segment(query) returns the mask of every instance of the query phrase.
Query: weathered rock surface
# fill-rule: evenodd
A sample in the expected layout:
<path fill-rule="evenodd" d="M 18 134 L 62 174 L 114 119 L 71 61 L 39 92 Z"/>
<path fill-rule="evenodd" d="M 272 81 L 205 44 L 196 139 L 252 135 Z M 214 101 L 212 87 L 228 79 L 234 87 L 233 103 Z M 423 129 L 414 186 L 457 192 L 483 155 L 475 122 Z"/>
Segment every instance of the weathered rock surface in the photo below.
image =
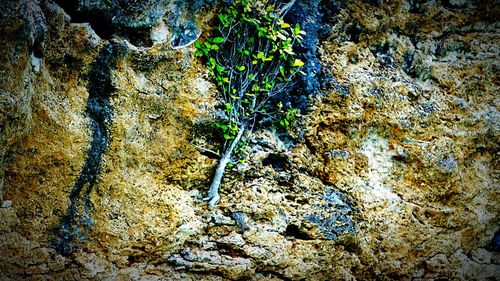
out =
<path fill-rule="evenodd" d="M 0 280 L 237 280 L 500 280 L 500 202 L 498 176 L 498 81 L 500 45 L 498 6 L 495 2 L 447 1 L 297 1 L 297 10 L 308 8 L 319 15 L 302 14 L 312 30 L 309 44 L 318 48 L 301 50 L 309 59 L 310 81 L 304 80 L 301 91 L 313 100 L 289 136 L 270 131 L 256 132 L 247 162 L 231 168 L 221 188 L 222 200 L 217 208 L 209 209 L 203 199 L 217 161 L 202 154 L 200 148 L 219 149 L 209 126 L 217 103 L 215 90 L 205 71 L 193 57 L 193 49 L 189 46 L 212 16 L 210 1 L 60 1 L 62 8 L 52 1 L 11 0 L 0 3 L 0 35 L 5 46 L 0 50 L 0 202 Z M 96 19 L 113 22 L 108 30 L 96 25 Z"/>

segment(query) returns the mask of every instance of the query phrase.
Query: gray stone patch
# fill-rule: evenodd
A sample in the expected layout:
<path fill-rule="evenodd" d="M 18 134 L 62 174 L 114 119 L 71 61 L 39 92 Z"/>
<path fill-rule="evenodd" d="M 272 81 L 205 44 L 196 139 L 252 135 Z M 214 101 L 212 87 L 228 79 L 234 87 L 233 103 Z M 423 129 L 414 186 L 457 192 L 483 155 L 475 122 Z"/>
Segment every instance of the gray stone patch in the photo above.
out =
<path fill-rule="evenodd" d="M 351 219 L 354 212 L 353 208 L 348 203 L 344 195 L 338 191 L 331 188 L 327 188 L 322 198 L 324 203 L 316 204 L 314 206 L 314 210 L 304 216 L 304 219 L 318 227 L 320 232 L 324 237 L 326 239 L 331 240 L 335 240 L 344 235 L 356 235 L 355 222 Z"/>
<path fill-rule="evenodd" d="M 439 160 L 437 164 L 440 169 L 445 173 L 451 173 L 455 170 L 457 166 L 457 162 L 453 154 L 451 153 L 450 153 L 444 157 L 442 158 L 444 159 Z"/>

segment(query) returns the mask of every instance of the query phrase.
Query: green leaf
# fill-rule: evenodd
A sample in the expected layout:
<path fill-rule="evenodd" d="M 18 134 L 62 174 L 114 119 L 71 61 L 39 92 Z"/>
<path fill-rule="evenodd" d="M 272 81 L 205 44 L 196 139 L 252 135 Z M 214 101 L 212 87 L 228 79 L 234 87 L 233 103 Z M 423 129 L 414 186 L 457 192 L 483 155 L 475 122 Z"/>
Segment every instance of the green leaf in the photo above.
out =
<path fill-rule="evenodd" d="M 300 59 L 295 59 L 293 66 L 296 67 L 301 67 L 304 65 L 304 61 L 303 63 Z"/>
<path fill-rule="evenodd" d="M 226 40 L 222 37 L 216 37 L 212 39 L 213 43 L 219 44 L 225 41 Z"/>
<path fill-rule="evenodd" d="M 243 65 L 239 66 L 236 68 L 240 71 L 244 71 L 245 70 L 245 66 Z"/>
<path fill-rule="evenodd" d="M 224 24 L 225 24 L 227 19 L 227 15 L 223 14 L 218 14 L 218 17 L 221 23 L 222 22 Z"/>
<path fill-rule="evenodd" d="M 287 37 L 283 34 L 278 32 L 277 35 L 277 37 L 281 39 L 282 40 L 287 40 Z"/>
<path fill-rule="evenodd" d="M 197 39 L 197 42 L 196 40 L 194 44 L 195 48 L 200 49 L 201 48 L 201 44 Z"/>
<path fill-rule="evenodd" d="M 224 139 L 228 140 L 229 139 L 232 137 L 228 134 L 223 134 Z"/>
<path fill-rule="evenodd" d="M 281 26 L 281 28 L 286 29 L 284 28 L 289 28 L 290 26 L 290 24 L 286 23 L 282 23 Z"/>
<path fill-rule="evenodd" d="M 294 34 L 297 35 L 300 33 L 301 29 L 300 30 L 300 25 L 297 23 L 294 28 Z"/>

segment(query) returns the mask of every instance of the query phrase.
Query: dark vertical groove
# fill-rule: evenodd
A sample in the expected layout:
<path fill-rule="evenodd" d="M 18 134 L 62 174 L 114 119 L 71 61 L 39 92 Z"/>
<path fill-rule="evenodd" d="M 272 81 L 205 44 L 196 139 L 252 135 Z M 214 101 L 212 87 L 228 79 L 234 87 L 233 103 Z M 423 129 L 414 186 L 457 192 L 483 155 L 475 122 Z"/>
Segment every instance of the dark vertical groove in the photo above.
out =
<path fill-rule="evenodd" d="M 62 217 L 58 226 L 54 232 L 55 236 L 55 240 L 51 245 L 61 254 L 68 255 L 73 251 L 74 243 L 82 241 L 92 228 L 93 224 L 92 215 L 93 207 L 90 196 L 99 174 L 102 156 L 108 145 L 108 125 L 111 123 L 113 115 L 109 97 L 115 90 L 111 80 L 111 73 L 115 67 L 116 61 L 116 53 L 112 44 L 109 44 L 101 50 L 89 73 L 88 90 L 89 95 L 86 107 L 86 113 L 90 120 L 90 126 L 92 130 L 92 139 L 90 148 L 87 153 L 87 157 L 82 170 L 69 196 L 70 202 L 65 216 Z"/>

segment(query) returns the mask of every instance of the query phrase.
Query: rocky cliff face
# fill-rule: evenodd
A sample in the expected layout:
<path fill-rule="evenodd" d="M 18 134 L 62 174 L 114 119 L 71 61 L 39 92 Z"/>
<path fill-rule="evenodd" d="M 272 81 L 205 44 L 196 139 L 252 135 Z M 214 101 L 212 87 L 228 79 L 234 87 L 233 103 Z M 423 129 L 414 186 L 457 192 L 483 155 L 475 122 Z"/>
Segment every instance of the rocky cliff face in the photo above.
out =
<path fill-rule="evenodd" d="M 296 91 L 298 103 L 305 104 L 300 121 L 289 135 L 268 131 L 256 131 L 247 163 L 232 168 L 224 180 L 219 207 L 211 210 L 203 200 L 217 161 L 199 148 L 219 149 L 210 126 L 217 104 L 217 94 L 203 67 L 194 58 L 191 43 L 208 26 L 217 1 L 65 1 L 11 0 L 2 2 L 0 24 L 3 46 L 0 50 L 0 148 L 0 280 L 56 280 L 79 279 L 158 280 L 216 280 L 239 279 L 270 280 L 348 280 L 399 279 L 430 280 L 497 280 L 500 275 L 500 201 L 498 184 L 499 89 L 498 80 L 500 47 L 499 4 L 493 1 L 333 1 L 297 0 L 289 16 L 291 21 L 299 21 L 309 34 L 301 53 L 307 60 L 307 74 Z"/>

